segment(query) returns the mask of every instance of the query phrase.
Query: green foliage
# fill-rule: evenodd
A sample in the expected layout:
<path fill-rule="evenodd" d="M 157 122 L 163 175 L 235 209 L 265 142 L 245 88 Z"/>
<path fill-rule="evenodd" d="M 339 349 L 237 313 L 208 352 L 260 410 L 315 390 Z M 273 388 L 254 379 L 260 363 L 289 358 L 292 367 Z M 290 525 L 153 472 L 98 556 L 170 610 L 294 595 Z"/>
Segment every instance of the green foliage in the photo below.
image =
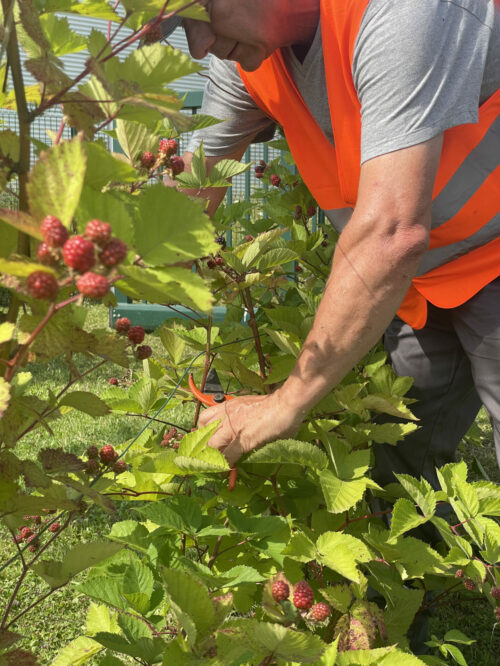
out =
<path fill-rule="evenodd" d="M 198 383 L 212 365 L 231 394 L 261 394 L 273 389 L 289 373 L 309 331 L 326 281 L 336 239 L 333 231 L 317 228 L 305 213 L 315 204 L 286 156 L 265 171 L 280 175 L 281 187 L 257 190 L 251 203 L 222 206 L 212 224 L 199 201 L 163 184 L 163 176 L 175 177 L 183 188 L 221 187 L 249 166 L 223 160 L 207 174 L 202 146 L 194 156 L 191 173 L 178 174 L 161 138 L 175 139 L 181 133 L 216 121 L 180 113 L 182 102 L 168 87 L 173 80 L 201 69 L 189 57 L 161 44 L 142 44 L 165 2 L 124 0 L 125 20 L 104 1 L 19 0 L 16 7 L 16 46 L 24 52 L 26 67 L 40 85 L 25 90 L 31 109 L 19 93 L 23 74 L 14 68 L 0 99 L 0 106 L 18 110 L 21 132 L 1 131 L 0 186 L 4 191 L 17 177 L 20 191 L 19 211 L 0 209 L 1 224 L 16 238 L 17 252 L 6 251 L 0 260 L 1 284 L 11 292 L 11 306 L 0 328 L 0 521 L 12 539 L 10 556 L 1 567 L 18 566 L 18 577 L 0 613 L 0 663 L 36 663 L 16 629 L 22 617 L 55 591 L 66 587 L 92 600 L 82 635 L 61 648 L 54 665 L 94 663 L 111 666 L 137 660 L 145 664 L 386 664 L 440 663 L 438 656 L 420 659 L 409 650 L 408 632 L 416 616 L 443 599 L 462 586 L 461 577 L 495 608 L 493 589 L 499 585 L 500 534 L 496 519 L 500 513 L 499 488 L 489 481 L 470 481 L 465 463 L 448 464 L 439 471 L 440 489 L 402 474 L 386 489 L 371 480 L 372 443 L 396 444 L 417 427 L 407 394 L 411 379 L 396 377 L 379 348 L 373 350 L 308 414 L 294 439 L 278 440 L 239 461 L 236 481 L 223 454 L 207 445 L 219 424 L 191 431 L 193 401 L 187 380 L 190 372 Z M 103 240 L 93 239 L 94 270 L 130 297 L 191 308 L 194 317 L 159 329 L 159 352 L 137 369 L 138 343 L 126 334 L 86 325 L 86 309 L 76 281 L 81 272 L 56 250 L 50 266 L 33 258 L 45 216 L 55 215 L 70 233 L 86 234 L 89 220 L 108 221 L 113 239 L 127 243 L 126 257 L 109 267 L 101 257 Z M 134 439 L 123 441 L 116 456 L 111 445 L 82 454 L 65 445 L 52 445 L 58 423 L 70 423 L 75 412 L 92 420 L 134 414 L 148 422 Z M 60 13 L 106 18 L 114 24 L 115 42 L 94 31 L 88 38 L 89 57 L 80 76 L 71 81 L 58 57 L 81 50 L 83 43 Z M 114 516 L 118 500 L 128 507 L 103 538 L 57 550 L 59 536 L 93 505 Z M 66 121 L 78 134 L 69 142 L 53 136 L 30 171 L 30 121 L 62 103 Z M 66 367 L 62 387 L 36 392 L 31 367 L 58 361 Z M 458 645 L 468 645 L 468 638 L 453 629 L 428 644 L 443 656 L 465 663 Z M 330 605 L 325 617 L 294 601 L 294 584 L 307 579 L 315 601 Z M 113 363 L 124 374 L 99 395 L 84 379 Z M 59 291 L 51 302 L 29 287 L 30 275 L 41 270 L 56 279 Z M 109 154 L 94 135 L 116 119 L 116 128 L 108 131 L 122 144 L 123 156 Z M 36 576 L 45 591 L 38 601 L 18 600 L 29 576 Z M 409 533 L 428 523 L 443 536 L 435 548 Z M 203 7 L 175 0 L 167 10 L 207 20 Z M 252 235 L 224 248 L 213 238 L 232 230 Z M 125 43 L 139 45 L 126 59 L 120 59 L 122 27 L 131 30 Z M 291 597 L 276 601 L 272 587 L 278 580 L 289 586 Z M 210 313 L 215 305 L 225 307 L 225 321 L 215 327 Z M 452 507 L 452 524 L 438 514 L 442 502 Z M 32 436 L 39 446 L 29 458 L 21 453 Z M 384 512 L 372 509 L 373 496 L 393 507 Z M 180 413 L 184 422 L 174 427 L 168 417 Z"/>

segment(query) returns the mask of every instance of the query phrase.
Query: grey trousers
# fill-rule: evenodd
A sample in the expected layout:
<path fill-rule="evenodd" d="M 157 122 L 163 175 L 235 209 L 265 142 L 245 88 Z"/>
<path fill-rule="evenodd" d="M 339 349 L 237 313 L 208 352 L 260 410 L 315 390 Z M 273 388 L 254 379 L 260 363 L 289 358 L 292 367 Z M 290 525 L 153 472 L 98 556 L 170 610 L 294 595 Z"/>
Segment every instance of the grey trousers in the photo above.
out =
<path fill-rule="evenodd" d="M 429 304 L 428 322 L 422 330 L 414 330 L 396 316 L 385 333 L 384 343 L 394 370 L 400 375 L 408 375 L 414 378 L 414 384 L 407 396 L 419 400 L 410 407 L 419 420 L 420 428 L 396 446 L 374 445 L 375 459 L 374 479 L 382 485 L 395 481 L 393 473 L 404 473 L 426 478 L 433 487 L 438 487 L 436 468 L 453 461 L 458 444 L 473 422 L 482 404 L 487 408 L 492 420 L 497 459 L 500 466 L 500 276 L 463 305 L 452 309 L 441 309 Z"/>

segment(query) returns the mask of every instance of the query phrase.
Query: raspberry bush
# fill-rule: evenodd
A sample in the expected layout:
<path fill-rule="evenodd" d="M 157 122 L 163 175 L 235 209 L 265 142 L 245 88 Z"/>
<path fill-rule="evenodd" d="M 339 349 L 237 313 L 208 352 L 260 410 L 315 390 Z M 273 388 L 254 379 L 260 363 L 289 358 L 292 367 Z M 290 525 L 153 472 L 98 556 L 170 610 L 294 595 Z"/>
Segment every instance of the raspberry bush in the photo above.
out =
<path fill-rule="evenodd" d="M 411 381 L 395 376 L 377 347 L 310 413 L 294 439 L 274 442 L 245 458 L 231 471 L 221 453 L 206 446 L 217 425 L 197 430 L 198 408 L 188 387 L 189 372 L 200 386 L 214 366 L 227 392 L 264 394 L 285 379 L 308 332 L 329 270 L 336 237 L 332 230 L 315 226 L 316 204 L 286 158 L 262 161 L 254 167 L 255 182 L 273 186 L 258 190 L 248 209 L 236 203 L 222 206 L 211 223 L 199 202 L 161 183 L 167 175 L 186 188 L 224 187 L 230 177 L 249 167 L 224 161 L 206 174 L 202 146 L 194 156 L 192 172 L 186 172 L 178 147 L 183 133 L 212 121 L 182 114 L 169 86 L 175 77 L 199 71 L 200 66 L 159 42 L 159 12 L 183 11 L 204 17 L 204 7 L 176 0 L 157 6 L 126 2 L 116 13 L 105 0 L 64 6 L 64 11 L 108 17 L 111 35 L 92 35 L 91 55 L 79 77 L 71 81 L 58 65 L 56 53 L 73 45 L 50 3 L 18 1 L 13 25 L 2 18 L 9 45 L 9 69 L 1 105 L 17 107 L 21 132 L 0 128 L 0 188 L 19 192 L 18 210 L 0 209 L 0 282 L 11 294 L 10 306 L 0 325 L 0 520 L 8 532 L 13 561 L 21 563 L 17 584 L 0 601 L 0 663 L 38 663 L 16 631 L 19 618 L 66 585 L 93 601 L 84 635 L 63 647 L 55 664 L 120 663 L 131 659 L 146 664 L 349 664 L 359 649 L 362 663 L 439 664 L 444 653 L 457 655 L 468 638 L 453 630 L 433 646 L 432 662 L 411 655 L 407 634 L 415 616 L 460 594 L 465 602 L 482 594 L 492 608 L 492 626 L 498 619 L 499 569 L 498 488 L 489 481 L 470 481 L 464 462 L 440 469 L 440 490 L 401 474 L 390 488 L 380 489 L 370 478 L 373 442 L 397 442 L 416 427 L 406 395 Z M 114 285 L 132 298 L 191 309 L 197 315 L 159 328 L 162 356 L 156 359 L 145 330 L 122 316 L 113 330 L 86 330 L 84 296 L 114 304 Z M 119 446 L 91 441 L 82 458 L 51 445 L 50 422 L 76 409 L 96 418 L 132 412 L 149 421 L 138 437 Z M 73 521 L 95 503 L 113 515 L 116 501 L 127 502 L 127 520 L 111 522 L 109 539 L 58 549 Z M 77 131 L 72 139 L 62 140 L 64 126 L 30 165 L 30 119 L 62 104 L 64 121 Z M 30 392 L 30 362 L 48 363 L 55 358 L 66 358 L 70 380 L 60 394 L 41 397 Z M 78 390 L 80 352 L 97 367 L 111 362 L 123 368 L 123 376 L 112 376 L 103 395 Z M 29 92 L 30 108 L 21 94 L 24 73 L 16 63 L 22 43 L 42 56 L 28 67 L 41 86 Z M 36 428 L 48 433 L 34 463 L 20 458 L 17 444 Z M 112 122 L 125 154 L 118 160 L 93 139 Z M 436 548 L 418 539 L 411 530 L 431 523 L 443 538 Z M 44 591 L 39 599 L 26 601 L 20 591 L 31 574 L 38 576 Z M 188 426 L 170 421 L 181 411 L 194 415 Z M 214 306 L 225 307 L 225 320 L 216 323 L 210 313 Z M 441 517 L 438 508 L 446 502 L 453 509 L 449 522 Z M 376 510 L 369 501 L 376 494 L 388 508 Z M 124 60 L 117 57 L 132 43 L 138 48 Z M 281 138 L 270 147 L 287 149 Z M 192 234 L 179 233 L 188 222 Z"/>

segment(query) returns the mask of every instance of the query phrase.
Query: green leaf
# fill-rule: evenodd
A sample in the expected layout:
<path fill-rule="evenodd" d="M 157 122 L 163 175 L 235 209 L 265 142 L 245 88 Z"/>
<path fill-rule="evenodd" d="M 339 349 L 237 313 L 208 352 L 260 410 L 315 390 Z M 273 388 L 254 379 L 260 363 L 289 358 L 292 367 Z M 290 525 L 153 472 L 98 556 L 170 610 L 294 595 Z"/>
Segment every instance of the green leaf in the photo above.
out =
<path fill-rule="evenodd" d="M 203 638 L 215 620 L 215 611 L 207 590 L 203 585 L 185 572 L 163 568 L 161 572 L 171 604 L 171 610 L 186 633 L 188 642 L 192 646 Z"/>
<path fill-rule="evenodd" d="M 319 537 L 316 543 L 316 547 L 318 552 L 318 559 L 324 564 L 346 578 L 354 582 L 360 582 L 360 576 L 357 567 L 357 562 L 370 560 L 371 556 L 368 550 L 361 541 L 350 535 L 344 534 L 337 532 L 326 532 Z"/>
<path fill-rule="evenodd" d="M 189 260 L 217 252 L 220 247 L 214 243 L 212 225 L 199 203 L 191 200 L 184 194 L 162 185 L 148 187 L 139 202 L 138 218 L 136 222 L 136 237 L 138 249 L 144 261 L 149 264 L 163 264 Z"/>
<path fill-rule="evenodd" d="M 140 513 L 146 518 L 156 524 L 166 528 L 181 532 L 196 533 L 202 524 L 202 513 L 199 504 L 192 498 L 183 495 L 179 495 L 164 501 L 160 501 L 148 504 L 140 509 Z"/>
<path fill-rule="evenodd" d="M 84 180 L 86 167 L 86 160 L 81 141 L 75 139 L 54 146 L 41 154 L 31 173 L 28 185 L 28 192 L 31 214 L 40 221 L 48 214 L 54 215 L 60 219 L 65 226 L 69 228 L 80 198 Z"/>
<path fill-rule="evenodd" d="M 391 539 L 394 539 L 408 531 L 426 522 L 427 518 L 418 514 L 412 502 L 404 498 L 402 498 L 397 500 L 394 506 L 391 522 Z"/>
<path fill-rule="evenodd" d="M 258 654 L 260 652 L 265 656 L 272 656 L 276 659 L 304 663 L 313 663 L 322 657 L 326 646 L 318 637 L 310 633 L 303 633 L 279 624 L 268 623 L 250 619 L 243 619 L 230 622 L 225 625 L 233 636 Z"/>
<path fill-rule="evenodd" d="M 316 548 L 314 543 L 304 534 L 300 532 L 295 532 L 292 536 L 289 543 L 283 552 L 283 554 L 294 560 L 302 562 L 309 562 L 315 559 L 316 553 Z"/>
<path fill-rule="evenodd" d="M 16 327 L 14 323 L 6 322 L 2 322 L 4 323 L 0 323 L 0 345 L 13 339 L 15 335 L 15 331 Z"/>
<path fill-rule="evenodd" d="M 145 614 L 149 608 L 151 596 L 153 592 L 153 573 L 146 565 L 134 560 L 126 569 L 123 580 L 123 594 L 135 611 L 141 614 Z"/>
<path fill-rule="evenodd" d="M 347 584 L 342 583 L 329 586 L 321 589 L 321 594 L 331 606 L 342 613 L 346 613 L 353 602 L 353 595 L 350 588 Z"/>
<path fill-rule="evenodd" d="M 256 267 L 260 272 L 264 272 L 270 268 L 283 265 L 298 258 L 297 253 L 287 248 L 276 248 L 268 251 L 263 254 L 256 263 Z"/>
<path fill-rule="evenodd" d="M 111 613 L 107 606 L 91 603 L 87 612 L 86 625 L 86 633 L 91 635 L 91 636 L 100 631 L 108 631 L 112 633 L 119 633 L 119 627 L 116 618 L 116 613 Z"/>
<path fill-rule="evenodd" d="M 468 666 L 468 665 L 462 653 L 459 648 L 453 645 L 447 644 L 442 645 L 448 652 L 452 657 L 456 663 L 457 663 L 461 666 Z"/>
<path fill-rule="evenodd" d="M 51 666 L 79 666 L 89 661 L 92 657 L 100 652 L 103 648 L 99 643 L 92 639 L 84 636 L 80 636 L 72 641 L 58 652 L 54 660 L 51 662 Z"/>
<path fill-rule="evenodd" d="M 159 333 L 160 339 L 175 366 L 179 365 L 183 357 L 184 350 L 186 345 L 185 341 L 177 335 L 174 330 L 173 330 L 165 325 L 160 328 Z"/>
<path fill-rule="evenodd" d="M 0 379 L 0 419 L 2 418 L 7 409 L 9 405 L 10 399 L 10 385 L 2 376 Z"/>
<path fill-rule="evenodd" d="M 410 497 L 418 506 L 426 517 L 429 518 L 434 515 L 436 506 L 436 497 L 434 491 L 428 482 L 424 479 L 420 481 L 408 475 L 402 474 L 394 474 Z"/>
<path fill-rule="evenodd" d="M 266 446 L 254 452 L 246 459 L 245 463 L 260 464 L 276 463 L 279 464 L 292 464 L 310 468 L 317 471 L 324 470 L 328 465 L 328 460 L 326 454 L 315 445 L 305 442 L 293 440 L 279 440 L 270 443 Z"/>
<path fill-rule="evenodd" d="M 464 634 L 458 630 L 453 629 L 446 632 L 444 636 L 444 641 L 448 642 L 449 641 L 456 643 L 468 645 L 472 645 L 475 641 L 474 639 L 470 639 Z"/>
<path fill-rule="evenodd" d="M 146 151 L 154 152 L 158 144 L 158 137 L 151 132 L 146 125 L 136 122 L 128 120 L 118 119 L 116 122 L 116 130 L 117 138 L 121 148 L 132 165 L 136 164 L 141 154 Z"/>
<path fill-rule="evenodd" d="M 330 470 L 323 470 L 319 475 L 320 484 L 324 495 L 328 511 L 332 513 L 341 513 L 355 506 L 362 498 L 367 486 L 367 482 L 366 478 L 357 479 L 350 481 L 344 481 L 340 479 Z"/>
<path fill-rule="evenodd" d="M 64 395 L 59 404 L 59 406 L 66 406 L 74 408 L 91 416 L 96 417 L 103 416 L 109 413 L 109 409 L 105 402 L 93 393 L 82 391 L 74 391 Z"/>
<path fill-rule="evenodd" d="M 219 186 L 223 187 L 228 185 L 227 180 L 245 172 L 249 169 L 251 163 L 243 164 L 239 161 L 227 159 L 222 159 L 210 170 L 209 179 L 210 186 Z"/>
<path fill-rule="evenodd" d="M 391 396 L 376 394 L 371 394 L 360 399 L 365 408 L 370 410 L 388 414 L 396 417 L 413 420 L 416 420 L 416 418 L 401 399 Z"/>
<path fill-rule="evenodd" d="M 0 650 L 4 650 L 17 642 L 22 638 L 22 635 L 15 632 L 10 631 L 3 629 L 0 632 Z"/>
<path fill-rule="evenodd" d="M 125 183 L 137 181 L 138 176 L 136 170 L 124 161 L 116 158 L 105 148 L 101 145 L 97 143 L 85 142 L 84 147 L 87 159 L 87 169 L 85 175 L 85 185 L 94 190 L 100 190 L 112 181 Z"/>
<path fill-rule="evenodd" d="M 98 601 L 103 602 L 113 607 L 123 610 L 129 610 L 129 605 L 123 596 L 121 582 L 115 579 L 111 579 L 107 576 L 95 576 L 88 579 L 77 586 L 78 592 L 85 594 Z"/>
<path fill-rule="evenodd" d="M 40 15 L 40 22 L 43 30 L 50 44 L 52 52 L 56 57 L 81 51 L 86 48 L 86 41 L 84 37 L 71 30 L 67 18 L 63 17 L 58 17 L 52 13 L 48 13 Z"/>

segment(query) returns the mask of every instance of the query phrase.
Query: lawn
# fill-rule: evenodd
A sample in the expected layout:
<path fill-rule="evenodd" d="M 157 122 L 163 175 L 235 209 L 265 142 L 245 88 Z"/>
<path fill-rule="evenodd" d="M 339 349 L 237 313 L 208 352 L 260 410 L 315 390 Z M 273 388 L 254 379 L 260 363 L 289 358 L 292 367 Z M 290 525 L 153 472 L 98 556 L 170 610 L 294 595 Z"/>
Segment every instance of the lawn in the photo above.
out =
<path fill-rule="evenodd" d="M 41 664 L 49 665 L 59 649 L 81 633 L 84 627 L 88 598 L 76 596 L 74 589 L 71 585 L 57 592 L 21 619 L 15 629 L 27 638 L 24 646 L 37 654 Z M 53 437 L 41 429 L 25 437 L 19 448 L 20 457 L 35 459 L 40 448 L 50 446 L 60 446 L 79 455 L 90 445 L 112 444 L 116 446 L 136 435 L 146 422 L 144 418 L 119 415 L 111 415 L 96 420 L 73 410 L 64 419 L 54 422 Z M 474 666 L 495 666 L 500 652 L 500 630 L 493 632 L 493 615 L 491 607 L 483 600 L 474 600 L 442 606 L 431 620 L 431 631 L 441 638 L 449 628 L 457 628 L 477 641 L 472 647 L 462 649 L 469 665 Z M 483 410 L 478 417 L 475 431 L 462 443 L 459 454 L 469 463 L 472 478 L 480 479 L 486 473 L 492 481 L 500 482 L 500 475 L 495 458 L 491 429 L 487 415 Z M 50 555 L 55 558 L 74 544 L 93 540 L 108 533 L 113 520 L 125 520 L 130 509 L 129 505 L 123 502 L 112 519 L 96 506 L 74 521 L 66 532 L 64 539 L 59 539 Z M 26 368 L 33 374 L 36 389 L 42 396 L 50 390 L 56 391 L 66 380 L 64 364 L 56 361 L 49 365 L 31 364 Z M 101 394 L 108 387 L 110 376 L 123 376 L 123 368 L 100 367 L 95 373 L 83 379 L 77 388 Z M 34 575 L 30 573 L 16 603 L 20 610 L 43 594 L 45 585 Z M 15 583 L 19 570 L 15 564 L 0 572 L 0 589 L 5 600 Z M 107 309 L 92 304 L 89 308 L 88 328 L 107 326 Z M 15 553 L 9 537 L 5 532 L 0 544 L 0 566 Z M 152 346 L 157 357 L 162 355 L 162 347 L 158 338 L 150 334 L 146 342 Z M 88 367 L 89 360 L 83 357 L 77 360 L 81 371 Z M 169 412 L 169 420 L 183 419 L 181 413 Z"/>

